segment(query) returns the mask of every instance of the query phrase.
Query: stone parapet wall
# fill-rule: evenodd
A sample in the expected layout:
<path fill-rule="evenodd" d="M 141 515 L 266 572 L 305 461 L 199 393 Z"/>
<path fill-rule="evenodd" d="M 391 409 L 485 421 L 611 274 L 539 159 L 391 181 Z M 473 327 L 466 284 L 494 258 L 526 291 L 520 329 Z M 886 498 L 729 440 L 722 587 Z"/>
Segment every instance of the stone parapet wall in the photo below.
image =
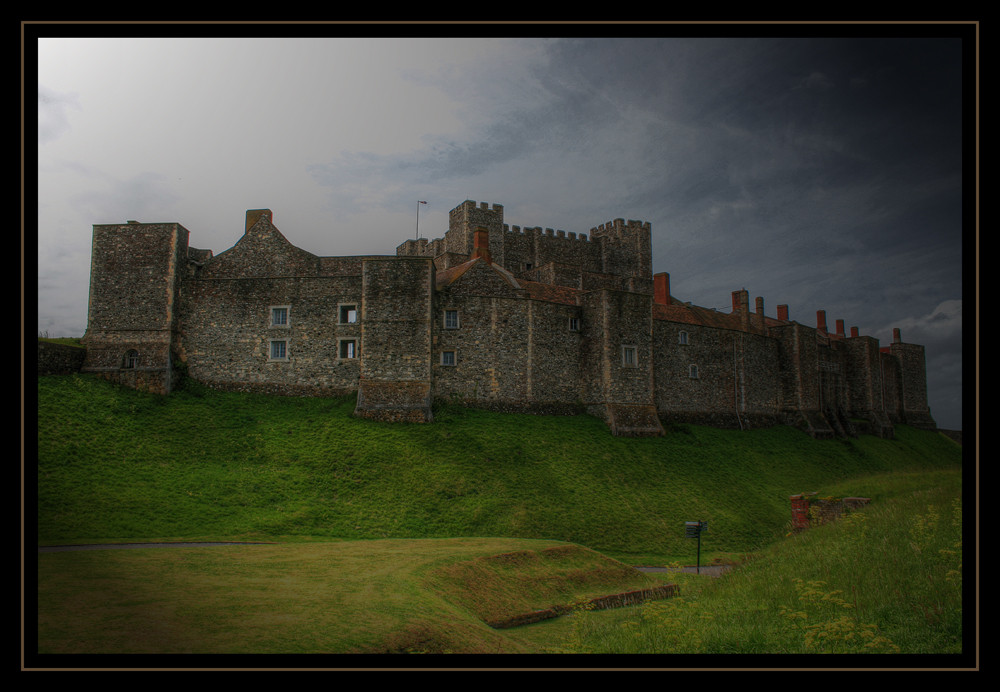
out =
<path fill-rule="evenodd" d="M 83 365 L 87 353 L 84 348 L 38 340 L 37 359 L 37 375 L 58 375 L 79 372 Z"/>

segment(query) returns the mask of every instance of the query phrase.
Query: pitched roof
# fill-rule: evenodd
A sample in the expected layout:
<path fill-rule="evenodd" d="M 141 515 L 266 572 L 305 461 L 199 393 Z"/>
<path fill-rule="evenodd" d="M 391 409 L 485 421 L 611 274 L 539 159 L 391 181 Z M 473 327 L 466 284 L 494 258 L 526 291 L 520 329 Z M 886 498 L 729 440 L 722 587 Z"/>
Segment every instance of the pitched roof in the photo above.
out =
<path fill-rule="evenodd" d="M 442 288 L 454 283 L 470 269 L 478 263 L 482 263 L 486 267 L 493 270 L 497 274 L 508 284 L 515 289 L 521 289 L 522 287 L 514 275 L 499 265 L 491 263 L 481 258 L 474 258 L 468 261 L 441 271 L 436 274 L 436 287 Z"/>
<path fill-rule="evenodd" d="M 673 302 L 669 305 L 653 303 L 653 319 L 663 320 L 726 329 L 740 329 L 739 315 L 735 313 L 721 313 L 714 310 L 680 302 Z"/>
<path fill-rule="evenodd" d="M 585 292 L 575 288 L 531 281 L 521 280 L 521 285 L 527 292 L 529 298 L 536 300 L 571 305 L 578 305 L 578 295 Z"/>

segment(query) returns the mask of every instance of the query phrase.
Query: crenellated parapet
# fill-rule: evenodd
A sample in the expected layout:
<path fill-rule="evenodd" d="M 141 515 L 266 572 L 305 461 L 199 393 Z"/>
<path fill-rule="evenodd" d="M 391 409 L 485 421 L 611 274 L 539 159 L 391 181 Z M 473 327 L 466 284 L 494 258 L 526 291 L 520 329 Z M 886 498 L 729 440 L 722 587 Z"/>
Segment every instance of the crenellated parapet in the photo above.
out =
<path fill-rule="evenodd" d="M 397 246 L 397 256 L 421 256 L 435 258 L 440 269 L 453 266 L 472 256 L 474 243 L 473 236 L 479 229 L 487 232 L 490 259 L 519 277 L 550 263 L 577 266 L 583 273 L 620 277 L 616 285 L 626 290 L 650 292 L 652 284 L 651 257 L 651 225 L 647 222 L 619 218 L 596 226 L 588 234 L 542 226 L 512 225 L 504 223 L 504 205 L 466 200 L 449 212 L 449 227 L 443 238 L 408 240 Z"/>

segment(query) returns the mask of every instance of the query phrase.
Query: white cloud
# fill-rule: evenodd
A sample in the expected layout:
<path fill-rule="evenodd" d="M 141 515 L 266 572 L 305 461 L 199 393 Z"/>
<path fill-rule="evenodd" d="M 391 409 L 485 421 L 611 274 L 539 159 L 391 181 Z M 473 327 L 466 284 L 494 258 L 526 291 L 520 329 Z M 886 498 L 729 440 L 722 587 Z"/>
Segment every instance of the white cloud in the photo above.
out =
<path fill-rule="evenodd" d="M 54 91 L 43 86 L 38 87 L 38 141 L 40 145 L 53 141 L 63 134 L 69 131 L 71 127 L 69 110 L 81 110 L 78 94 L 73 93 L 65 94 Z"/>

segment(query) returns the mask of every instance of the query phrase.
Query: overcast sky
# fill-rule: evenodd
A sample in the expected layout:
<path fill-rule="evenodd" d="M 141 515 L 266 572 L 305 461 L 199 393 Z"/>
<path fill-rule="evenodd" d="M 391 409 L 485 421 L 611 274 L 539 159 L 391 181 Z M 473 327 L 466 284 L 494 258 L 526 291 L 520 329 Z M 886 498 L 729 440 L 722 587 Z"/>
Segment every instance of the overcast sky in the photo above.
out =
<path fill-rule="evenodd" d="M 466 199 L 504 204 L 506 223 L 583 232 L 614 218 L 641 219 L 653 227 L 653 272 L 669 272 L 675 298 L 729 311 L 731 291 L 745 287 L 773 317 L 776 304 L 789 304 L 790 318 L 812 327 L 821 308 L 832 330 L 836 318 L 887 345 L 896 326 L 906 342 L 926 345 L 930 406 L 939 427 L 961 429 L 962 396 L 963 239 L 962 189 L 976 181 L 963 178 L 963 42 L 956 38 L 627 38 L 42 38 L 38 42 L 38 330 L 53 336 L 81 336 L 86 328 L 92 224 L 177 221 L 190 231 L 190 245 L 220 253 L 240 240 L 247 208 L 270 208 L 276 225 L 293 244 L 317 255 L 388 254 L 417 232 L 417 199 L 421 237 L 443 236 L 449 211 Z"/>

